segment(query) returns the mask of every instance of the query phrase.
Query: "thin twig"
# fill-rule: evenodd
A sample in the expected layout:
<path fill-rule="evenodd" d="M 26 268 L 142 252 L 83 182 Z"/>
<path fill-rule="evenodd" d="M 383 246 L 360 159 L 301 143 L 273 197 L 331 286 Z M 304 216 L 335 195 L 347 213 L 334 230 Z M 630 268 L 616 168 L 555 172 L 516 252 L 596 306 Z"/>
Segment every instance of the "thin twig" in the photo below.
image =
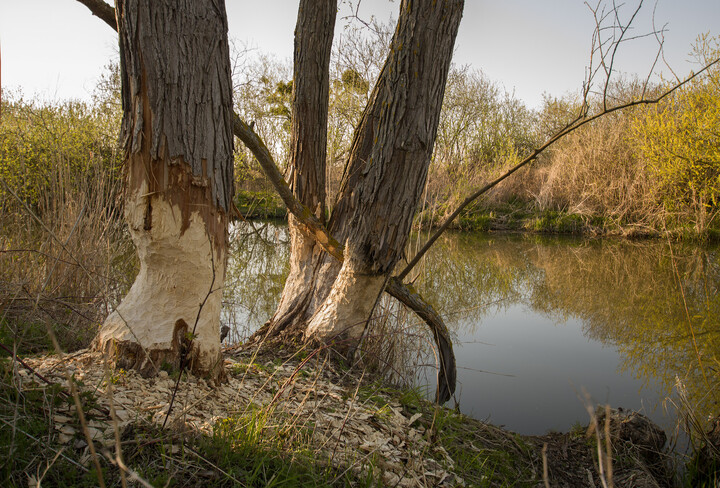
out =
<path fill-rule="evenodd" d="M 209 238 L 211 265 L 212 273 L 212 277 L 209 290 L 200 304 L 190 337 L 189 344 L 184 348 L 181 347 L 181 352 L 178 377 L 176 380 L 172 393 L 167 413 L 161 427 L 165 428 L 172 411 L 183 372 L 187 364 L 187 359 L 193 345 L 195 338 L 196 328 L 199 322 L 201 313 L 209 297 L 215 290 L 213 289 L 216 278 L 214 256 L 214 249 L 212 239 Z"/>

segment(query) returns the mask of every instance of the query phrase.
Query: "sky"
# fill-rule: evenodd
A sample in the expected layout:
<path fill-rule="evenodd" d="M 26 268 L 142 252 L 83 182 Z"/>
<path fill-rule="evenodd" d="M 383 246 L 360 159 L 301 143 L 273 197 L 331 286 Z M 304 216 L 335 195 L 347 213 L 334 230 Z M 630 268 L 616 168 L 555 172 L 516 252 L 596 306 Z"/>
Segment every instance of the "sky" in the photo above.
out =
<path fill-rule="evenodd" d="M 530 107 L 539 108 L 545 93 L 556 97 L 579 89 L 585 76 L 594 24 L 591 11 L 583 0 L 466 0 L 464 14 L 456 44 L 454 63 L 481 70 L 491 80 L 500 84 Z M 0 47 L 2 55 L 1 83 L 4 89 L 21 89 L 26 98 L 36 97 L 42 100 L 88 99 L 106 64 L 117 57 L 117 34 L 75 0 L 0 0 Z M 647 0 L 638 18 L 635 34 L 651 31 L 653 18 L 656 26 L 665 26 L 665 57 L 672 69 L 680 76 L 686 75 L 694 66 L 689 55 L 693 43 L 700 33 L 720 36 L 720 0 Z M 298 0 L 226 0 L 230 38 L 290 61 L 292 57 L 294 24 L 296 19 Z M 617 67 L 623 73 L 645 77 L 655 56 L 656 44 L 651 38 L 630 43 L 620 51 Z M 367 19 L 373 16 L 382 21 L 397 17 L 400 0 L 360 0 L 359 18 Z M 348 22 L 349 0 L 339 0 L 338 31 Z M 628 17 L 637 0 L 628 0 L 620 15 Z M 665 69 L 663 74 L 670 77 L 670 71 Z"/>

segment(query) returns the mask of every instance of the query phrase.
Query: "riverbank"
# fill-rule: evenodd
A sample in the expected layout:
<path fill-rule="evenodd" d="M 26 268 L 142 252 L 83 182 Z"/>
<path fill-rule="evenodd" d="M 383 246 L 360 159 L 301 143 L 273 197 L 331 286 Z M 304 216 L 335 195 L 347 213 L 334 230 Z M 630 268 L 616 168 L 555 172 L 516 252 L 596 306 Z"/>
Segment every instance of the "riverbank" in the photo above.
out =
<path fill-rule="evenodd" d="M 488 205 L 472 205 L 451 224 L 450 229 L 471 232 L 513 232 L 576 235 L 599 237 L 623 237 L 632 239 L 659 238 L 669 238 L 673 240 L 720 242 L 720 223 L 707 222 L 701 229 L 687 221 L 650 223 L 639 221 L 619 221 L 605 216 L 552 210 L 539 210 L 530 203 L 524 202 L 513 202 Z M 236 197 L 236 206 L 243 219 L 287 219 L 287 211 L 280 197 L 273 191 L 256 191 L 238 190 Z M 443 223 L 447 213 L 452 212 L 453 208 L 443 210 L 435 208 L 422 211 L 417 220 L 419 226 L 424 230 L 437 228 Z"/>
<path fill-rule="evenodd" d="M 51 355 L 26 358 L 28 368 L 3 360 L 2 438 L 8 458 L 2 460 L 4 478 L 17 485 L 85 486 L 95 486 L 98 465 L 107 486 L 119 486 L 122 473 L 145 486 L 401 486 L 406 487 L 463 486 L 602 486 L 602 478 L 614 480 L 615 486 L 669 486 L 669 474 L 663 435 L 639 415 L 614 416 L 607 424 L 600 418 L 600 429 L 578 428 L 569 433 L 540 436 L 522 436 L 428 403 L 417 391 L 393 389 L 359 371 L 345 370 L 314 354 L 273 352 L 272 356 L 257 356 L 255 351 L 237 347 L 226 350 L 224 363 L 229 380 L 221 385 L 209 385 L 200 378 L 162 371 L 157 378 L 145 379 L 132 372 L 107 368 L 101 356 L 85 350 L 63 356 Z M 71 392 L 70 377 L 78 391 L 86 425 L 78 417 L 73 399 L 64 396 Z M 598 453 L 612 452 L 612 461 L 597 465 Z M 622 426 L 640 424 L 641 429 L 629 430 Z M 88 445 L 88 436 L 93 439 L 95 455 Z"/>

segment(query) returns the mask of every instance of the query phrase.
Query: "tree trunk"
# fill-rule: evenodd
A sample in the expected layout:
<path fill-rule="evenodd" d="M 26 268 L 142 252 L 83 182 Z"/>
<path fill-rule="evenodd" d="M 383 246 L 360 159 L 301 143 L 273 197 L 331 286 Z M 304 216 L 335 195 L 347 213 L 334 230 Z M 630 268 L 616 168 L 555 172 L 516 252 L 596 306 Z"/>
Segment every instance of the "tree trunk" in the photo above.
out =
<path fill-rule="evenodd" d="M 117 5 L 122 77 L 122 95 L 124 114 L 122 134 L 126 157 L 125 164 L 127 180 L 125 214 L 140 262 L 140 271 L 131 289 L 116 310 L 105 321 L 95 340 L 95 347 L 109 351 L 116 357 L 119 366 L 135 368 L 146 374 L 153 374 L 165 363 L 175 367 L 189 366 L 193 372 L 217 379 L 222 374 L 219 333 L 219 320 L 228 241 L 228 214 L 233 195 L 232 101 L 226 14 L 223 0 L 198 0 L 193 2 L 122 0 Z"/>
<path fill-rule="evenodd" d="M 326 190 L 325 185 L 328 107 L 329 99 L 329 66 L 338 0 L 301 0 L 299 8 L 295 37 L 291 140 L 292 191 L 297 200 L 313 212 L 321 224 L 325 223 Z M 303 332 L 292 326 L 304 323 L 313 300 L 315 276 L 319 265 L 326 257 L 314 237 L 308 235 L 305 227 L 290 214 L 289 225 L 291 243 L 290 270 L 277 311 L 271 320 L 273 331 L 278 333 Z"/>
<path fill-rule="evenodd" d="M 329 225 L 330 233 L 345 245 L 343 264 L 324 254 L 293 248 L 293 255 L 302 261 L 306 270 L 301 287 L 288 280 L 281 304 L 269 327 L 271 333 L 277 333 L 292 324 L 292 329 L 302 329 L 306 339 L 335 343 L 344 352 L 352 351 L 358 344 L 377 299 L 404 250 L 414 215 L 424 187 L 436 134 L 442 100 L 454 42 L 463 8 L 462 0 L 404 0 L 389 55 L 357 130 L 335 207 Z M 291 315 L 283 305 L 293 300 L 295 304 Z"/>
<path fill-rule="evenodd" d="M 310 321 L 306 336 L 326 341 L 337 339 L 341 349 L 353 349 L 359 341 L 378 297 L 404 251 L 414 216 L 424 188 L 437 130 L 444 91 L 455 39 L 463 8 L 462 0 L 404 0 L 401 5 L 401 11 L 388 57 L 357 131 L 330 224 L 331 233 L 345 243 L 345 259 L 329 294 Z"/>

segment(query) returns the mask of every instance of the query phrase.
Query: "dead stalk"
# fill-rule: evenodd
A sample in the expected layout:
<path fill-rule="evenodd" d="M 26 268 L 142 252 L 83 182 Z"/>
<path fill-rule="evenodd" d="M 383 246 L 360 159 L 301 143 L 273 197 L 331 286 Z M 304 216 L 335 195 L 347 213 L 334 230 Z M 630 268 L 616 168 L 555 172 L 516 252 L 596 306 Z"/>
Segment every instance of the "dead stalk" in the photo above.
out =
<path fill-rule="evenodd" d="M 548 463 L 547 456 L 548 444 L 544 442 L 541 454 L 542 454 L 543 470 L 543 479 L 545 488 L 550 488 L 549 476 L 548 471 Z"/>
<path fill-rule="evenodd" d="M 116 450 L 114 458 L 118 465 L 124 465 L 122 457 L 122 449 L 119 424 L 114 405 L 114 399 L 112 387 L 112 377 L 109 366 L 109 359 L 106 352 L 104 355 L 104 360 L 103 364 L 105 372 L 106 386 L 106 394 L 110 407 L 110 415 L 113 423 L 113 427 L 115 442 L 115 448 Z M 127 488 L 126 471 L 121 469 L 121 484 L 122 488 Z"/>

